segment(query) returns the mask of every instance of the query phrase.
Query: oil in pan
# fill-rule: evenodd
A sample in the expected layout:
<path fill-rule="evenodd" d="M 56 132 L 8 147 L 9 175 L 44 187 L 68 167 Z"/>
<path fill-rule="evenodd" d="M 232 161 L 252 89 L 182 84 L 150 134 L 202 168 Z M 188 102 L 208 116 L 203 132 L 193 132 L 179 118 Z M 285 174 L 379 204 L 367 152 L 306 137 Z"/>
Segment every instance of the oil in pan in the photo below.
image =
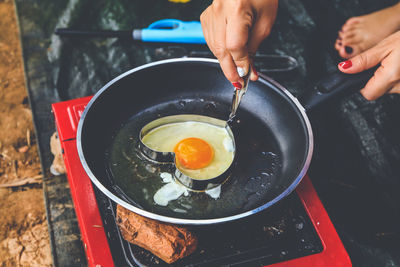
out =
<path fill-rule="evenodd" d="M 235 162 L 229 171 L 229 179 L 221 181 L 222 186 L 207 193 L 194 191 L 179 187 L 168 189 L 179 195 L 178 199 L 167 201 L 166 205 L 157 205 L 154 197 L 158 191 L 173 179 L 176 169 L 173 163 L 161 164 L 144 155 L 140 147 L 140 133 L 144 124 L 143 114 L 135 115 L 125 124 L 117 132 L 108 152 L 109 172 L 112 179 L 119 191 L 123 192 L 129 202 L 145 210 L 162 215 L 190 219 L 206 219 L 223 217 L 232 215 L 253 209 L 265 201 L 265 196 L 273 191 L 278 192 L 282 185 L 279 184 L 279 173 L 281 162 L 279 149 L 273 135 L 267 127 L 248 113 L 242 110 L 234 120 L 232 129 L 236 144 L 235 151 Z M 178 101 L 175 105 L 180 105 Z"/>

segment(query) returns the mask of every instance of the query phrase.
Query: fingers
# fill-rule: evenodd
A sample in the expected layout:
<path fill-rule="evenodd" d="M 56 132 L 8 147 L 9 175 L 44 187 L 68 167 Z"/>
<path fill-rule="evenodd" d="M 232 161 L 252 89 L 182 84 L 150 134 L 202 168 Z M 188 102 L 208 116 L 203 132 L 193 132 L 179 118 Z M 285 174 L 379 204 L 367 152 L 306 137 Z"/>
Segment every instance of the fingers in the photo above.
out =
<path fill-rule="evenodd" d="M 216 45 L 212 50 L 215 56 L 216 56 L 220 63 L 220 65 L 227 79 L 232 83 L 239 82 L 239 83 L 243 83 L 243 81 L 238 74 L 236 65 L 232 56 L 226 48 L 225 34 L 225 30 L 223 33 L 221 28 L 220 31 L 216 30 L 215 32 L 220 32 L 215 39 L 216 39 Z"/>
<path fill-rule="evenodd" d="M 231 55 L 236 66 L 246 69 L 249 65 L 251 73 L 250 79 L 254 81 L 258 79 L 258 74 L 254 67 L 252 60 L 252 57 L 256 52 L 261 43 L 269 34 L 271 30 L 273 20 L 269 17 L 265 17 L 265 19 L 256 20 L 253 26 L 252 23 L 253 17 L 252 19 L 250 15 L 241 15 L 242 21 L 238 20 L 232 21 L 228 19 L 227 28 L 227 48 Z"/>
<path fill-rule="evenodd" d="M 344 62 L 339 63 L 338 67 L 340 71 L 351 74 L 358 73 L 373 67 L 380 63 L 382 61 L 384 52 L 379 46 L 376 46 Z M 374 74 L 374 76 L 370 79 L 366 85 L 360 92 L 365 98 L 369 100 L 373 100 L 379 97 L 385 93 L 388 89 L 387 79 L 385 79 L 386 73 L 382 65 Z"/>
<path fill-rule="evenodd" d="M 243 86 L 243 79 L 238 76 L 237 67 L 240 67 L 246 71 L 249 71 L 248 67 L 252 65 L 251 57 L 256 51 L 261 42 L 269 33 L 276 15 L 277 7 L 277 0 L 238 0 L 234 1 L 220 0 L 214 0 L 212 4 L 203 12 L 200 18 L 205 39 L 210 49 L 219 61 L 222 69 L 227 79 L 233 83 L 240 82 Z M 256 80 L 258 75 L 252 66 L 250 80 Z"/>
<path fill-rule="evenodd" d="M 252 58 L 251 63 L 250 68 L 251 66 L 251 71 L 250 80 L 254 81 L 258 80 L 259 76 L 259 75 L 254 66 L 254 63 Z"/>
<path fill-rule="evenodd" d="M 399 91 L 400 87 L 399 83 L 400 79 L 400 67 L 397 60 L 400 58 L 400 53 L 391 49 L 385 42 L 384 42 L 344 62 L 339 63 L 339 68 L 342 72 L 349 73 L 358 73 L 373 67 L 381 63 L 381 65 L 375 72 L 372 78 L 371 78 L 360 92 L 367 100 L 374 100 L 385 94 L 390 90 L 391 93 L 395 93 Z"/>
<path fill-rule="evenodd" d="M 367 100 L 374 100 L 380 97 L 386 93 L 393 85 L 392 84 L 388 78 L 388 74 L 382 66 L 377 69 L 377 70 L 374 74 L 374 75 L 360 92 Z"/>
<path fill-rule="evenodd" d="M 250 64 L 250 61 L 247 44 L 248 42 L 250 29 L 252 26 L 252 21 L 253 19 L 250 13 L 243 14 L 238 14 L 238 16 L 234 16 L 228 17 L 227 21 L 226 30 L 226 47 L 231 55 L 234 62 L 237 67 L 241 67 L 247 71 Z"/>
<path fill-rule="evenodd" d="M 339 70 L 345 73 L 358 73 L 375 66 L 381 62 L 383 58 L 385 58 L 387 54 L 384 47 L 378 45 L 357 55 L 346 61 L 338 64 Z"/>
<path fill-rule="evenodd" d="M 230 54 L 226 52 L 221 56 L 217 57 L 220 63 L 221 68 L 224 74 L 229 81 L 234 84 L 239 83 L 243 85 L 243 80 L 239 75 L 237 71 L 237 68 Z"/>
<path fill-rule="evenodd" d="M 400 92 L 400 82 L 396 82 L 398 83 L 394 85 L 392 89 L 387 92 L 391 94 L 397 93 L 398 95 Z"/>
<path fill-rule="evenodd" d="M 252 19 L 251 14 L 247 13 L 243 14 L 239 12 L 234 16 L 228 17 L 226 23 L 222 27 L 219 23 L 215 28 L 215 43 L 218 44 L 216 48 L 213 52 L 219 60 L 222 69 L 227 79 L 233 83 L 238 82 L 243 85 L 244 81 L 237 73 L 237 67 L 240 67 L 244 69 L 247 74 L 251 62 L 247 45 L 249 36 L 250 29 L 252 26 Z"/>
<path fill-rule="evenodd" d="M 201 16 L 201 21 L 205 39 L 210 49 L 219 61 L 222 70 L 227 79 L 232 83 L 238 82 L 243 83 L 243 80 L 239 76 L 236 69 L 236 66 L 231 55 L 226 47 L 226 36 L 227 34 L 226 23 L 223 16 L 220 15 L 220 5 L 212 5 L 205 10 Z"/>
<path fill-rule="evenodd" d="M 391 93 L 399 93 L 400 87 L 400 67 L 398 63 L 399 62 L 400 54 L 397 50 L 389 54 L 383 61 L 382 59 L 381 65 L 375 73 L 373 77 L 369 80 L 365 87 L 360 91 L 365 98 L 369 100 L 374 100 L 378 98 L 388 92 Z"/>

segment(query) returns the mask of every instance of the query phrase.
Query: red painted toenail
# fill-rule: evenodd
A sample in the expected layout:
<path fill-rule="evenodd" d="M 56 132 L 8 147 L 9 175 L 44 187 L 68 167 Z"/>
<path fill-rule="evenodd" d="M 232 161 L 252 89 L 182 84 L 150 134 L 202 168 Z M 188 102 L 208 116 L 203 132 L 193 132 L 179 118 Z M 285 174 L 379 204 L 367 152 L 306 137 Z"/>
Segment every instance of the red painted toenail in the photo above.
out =
<path fill-rule="evenodd" d="M 351 67 L 352 65 L 352 64 L 351 60 L 346 60 L 348 61 L 342 62 L 339 63 L 339 67 L 341 67 L 343 69 L 347 69 Z"/>
<path fill-rule="evenodd" d="M 345 50 L 347 54 L 352 54 L 353 53 L 353 49 L 351 47 L 345 46 Z"/>

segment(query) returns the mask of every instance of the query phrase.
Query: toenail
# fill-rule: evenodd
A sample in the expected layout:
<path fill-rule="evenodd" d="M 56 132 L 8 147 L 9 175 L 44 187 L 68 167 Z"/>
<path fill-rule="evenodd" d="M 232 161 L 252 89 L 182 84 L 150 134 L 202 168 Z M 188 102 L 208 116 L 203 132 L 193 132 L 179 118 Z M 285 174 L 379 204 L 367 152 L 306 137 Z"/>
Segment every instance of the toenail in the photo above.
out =
<path fill-rule="evenodd" d="M 345 46 L 345 50 L 347 54 L 352 54 L 353 53 L 353 49 L 351 47 Z"/>
<path fill-rule="evenodd" d="M 340 65 L 338 66 L 344 69 L 348 69 L 349 68 L 353 65 L 352 64 L 351 60 L 346 60 L 348 61 L 341 62 L 337 65 Z"/>

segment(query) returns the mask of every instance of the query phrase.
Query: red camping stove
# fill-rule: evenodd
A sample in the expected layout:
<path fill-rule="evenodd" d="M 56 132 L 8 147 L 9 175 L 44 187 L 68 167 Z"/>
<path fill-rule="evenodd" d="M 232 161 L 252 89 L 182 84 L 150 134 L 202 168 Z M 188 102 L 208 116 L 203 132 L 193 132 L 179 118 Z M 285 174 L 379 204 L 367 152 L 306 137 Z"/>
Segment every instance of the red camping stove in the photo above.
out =
<path fill-rule="evenodd" d="M 255 220 L 242 219 L 234 223 L 227 223 L 223 225 L 199 227 L 197 235 L 199 239 L 199 246 L 195 252 L 186 258 L 179 260 L 176 264 L 180 266 L 271 266 L 275 267 L 292 266 L 303 267 L 322 266 L 351 266 L 350 259 L 308 176 L 306 176 L 297 188 L 295 193 L 278 203 L 278 208 L 273 207 L 266 211 Z M 98 190 L 91 182 L 80 162 L 77 151 L 76 142 L 76 132 L 80 116 L 91 97 L 87 97 L 58 103 L 52 105 L 59 136 L 64 155 L 64 159 L 72 196 L 89 265 L 94 267 L 123 266 L 153 266 L 166 264 L 150 253 L 122 239 L 115 221 L 115 204 Z"/>

